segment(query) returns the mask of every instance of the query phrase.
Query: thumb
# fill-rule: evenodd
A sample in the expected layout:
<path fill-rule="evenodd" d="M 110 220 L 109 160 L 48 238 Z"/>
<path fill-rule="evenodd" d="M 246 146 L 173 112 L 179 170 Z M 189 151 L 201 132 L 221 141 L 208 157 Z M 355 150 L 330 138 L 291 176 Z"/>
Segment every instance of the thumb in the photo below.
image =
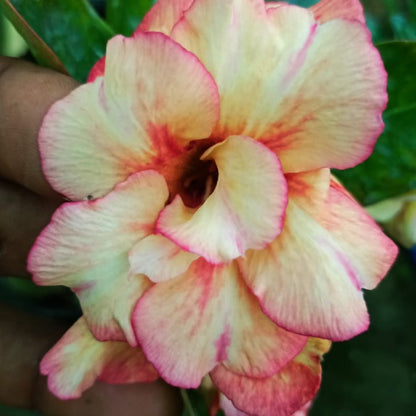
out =
<path fill-rule="evenodd" d="M 79 83 L 67 76 L 48 69 L 39 67 L 33 64 L 16 59 L 0 57 L 0 177 L 20 184 L 33 191 L 45 196 L 58 197 L 47 182 L 42 172 L 41 163 L 37 142 L 38 132 L 44 116 L 49 108 L 54 102 L 70 93 Z"/>

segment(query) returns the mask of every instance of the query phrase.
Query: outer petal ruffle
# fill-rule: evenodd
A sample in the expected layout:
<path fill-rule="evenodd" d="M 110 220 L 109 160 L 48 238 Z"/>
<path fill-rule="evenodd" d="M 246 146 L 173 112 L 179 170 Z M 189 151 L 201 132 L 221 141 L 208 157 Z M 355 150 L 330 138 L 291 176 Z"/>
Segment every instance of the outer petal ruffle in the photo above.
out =
<path fill-rule="evenodd" d="M 316 20 L 322 23 L 335 19 L 341 19 L 356 20 L 364 24 L 365 24 L 365 20 L 364 11 L 362 6 L 359 0 L 320 0 L 317 4 L 313 5 L 310 9 L 314 14 Z"/>
<path fill-rule="evenodd" d="M 252 416 L 238 409 L 233 405 L 232 401 L 227 398 L 224 394 L 219 394 L 219 406 L 224 412 L 226 416 Z M 307 416 L 312 405 L 312 401 L 311 401 L 291 415 L 292 416 Z M 274 412 L 273 415 L 274 416 Z"/>
<path fill-rule="evenodd" d="M 371 153 L 376 140 L 384 128 L 381 116 L 387 101 L 386 87 L 387 77 L 379 53 L 371 43 L 371 35 L 365 27 L 358 22 L 341 20 L 327 22 L 317 27 L 301 65 L 297 67 L 287 91 L 276 109 L 277 120 L 267 133 L 269 137 L 264 139 L 265 144 L 277 152 L 281 160 L 284 171 L 303 171 L 326 167 L 343 169 L 354 166 L 367 158 Z M 277 8 L 275 14 L 284 8 Z M 325 66 L 325 71 L 320 70 Z"/>
<path fill-rule="evenodd" d="M 195 0 L 158 0 L 156 3 L 146 15 L 134 33 L 136 34 L 141 31 L 147 31 L 160 32 L 169 35 L 175 24 L 182 18 L 184 13 L 192 4 Z"/>
<path fill-rule="evenodd" d="M 361 22 L 342 20 L 330 21 L 321 25 L 317 24 L 311 11 L 294 6 L 282 5 L 266 9 L 262 0 L 233 0 L 225 3 L 221 0 L 201 0 L 193 4 L 172 32 L 172 37 L 198 56 L 216 80 L 221 95 L 221 117 L 214 134 L 220 138 L 235 134 L 241 134 L 262 140 L 280 156 L 284 171 L 305 171 L 325 167 L 345 168 L 353 166 L 367 158 L 384 126 L 380 116 L 387 102 L 386 86 L 387 77 L 378 51 L 372 46 L 369 32 Z"/>
<path fill-rule="evenodd" d="M 303 49 L 314 23 L 312 13 L 297 7 L 279 7 L 278 10 L 285 9 L 285 18 L 280 21 L 284 24 L 278 33 L 269 20 L 263 0 L 199 0 L 194 3 L 175 27 L 171 36 L 186 48 L 196 54 L 214 77 L 219 88 L 221 100 L 221 113 L 219 125 L 213 134 L 220 137 L 237 134 L 258 138 L 265 134 L 275 121 L 276 104 L 281 98 L 284 86 L 284 79 L 293 69 L 290 64 Z"/>
<path fill-rule="evenodd" d="M 259 143 L 249 138 L 241 136 L 232 136 L 225 141 L 212 147 L 205 152 L 201 159 L 214 159 L 218 170 L 218 180 L 215 190 L 198 209 L 186 207 L 179 195 L 163 210 L 157 223 L 157 231 L 165 235 L 186 250 L 197 253 L 212 263 L 226 262 L 242 255 L 250 248 L 261 249 L 278 235 L 282 227 L 287 200 L 287 188 L 279 161 L 275 154 Z"/>
<path fill-rule="evenodd" d="M 171 384 L 182 387 L 193 388 L 199 385 L 203 376 L 217 364 L 222 362 L 224 366 L 238 373 L 256 377 L 274 374 L 303 348 L 307 338 L 284 331 L 278 327 L 262 313 L 256 299 L 249 291 L 239 275 L 236 264 L 213 266 L 201 259 L 194 262 L 183 276 L 156 285 L 149 289 L 138 302 L 132 319 L 137 338 L 147 357 L 155 366 L 163 378 Z"/>
<path fill-rule="evenodd" d="M 39 140 L 44 172 L 55 189 L 72 199 L 102 196 L 131 173 L 150 168 L 161 169 L 168 158 L 178 155 L 189 140 L 202 139 L 209 136 L 218 118 L 218 91 L 212 78 L 196 57 L 165 36 L 159 33 L 140 33 L 134 38 L 115 37 L 108 43 L 104 76 L 73 91 L 70 95 L 54 104 L 46 116 L 40 131 Z"/>
<path fill-rule="evenodd" d="M 260 379 L 241 376 L 233 373 L 220 364 L 211 373 L 211 378 L 217 386 L 233 403 L 236 408 L 250 415 L 265 416 L 290 416 L 314 397 L 320 385 L 321 377 L 321 369 L 320 360 L 322 355 L 327 352 L 330 346 L 330 342 L 325 340 L 311 338 L 301 353 L 272 377 Z"/>
<path fill-rule="evenodd" d="M 140 349 L 131 347 L 125 342 L 101 342 L 96 340 L 89 331 L 84 319 L 80 318 L 64 335 L 58 342 L 43 358 L 40 365 L 41 374 L 48 376 L 48 387 L 55 395 L 62 399 L 68 399 L 77 398 L 97 380 L 115 384 L 153 381 L 158 378 L 158 374 L 152 365 L 148 362 Z"/>
<path fill-rule="evenodd" d="M 324 212 L 314 205 L 314 199 L 307 197 L 316 193 L 310 189 L 312 180 L 302 188 L 299 184 L 299 174 L 288 178 L 289 188 L 289 202 L 284 229 L 277 239 L 264 251 L 249 251 L 245 259 L 241 259 L 239 263 L 248 284 L 259 299 L 264 311 L 279 325 L 294 332 L 336 340 L 345 340 L 367 329 L 369 321 L 364 299 L 360 290 L 362 286 L 373 287 L 385 274 L 395 258 L 396 249 L 393 243 L 381 233 L 378 227 L 358 204 L 332 184 L 325 195 L 327 208 Z"/>
<path fill-rule="evenodd" d="M 321 23 L 324 23 L 330 20 L 339 19 L 356 20 L 364 24 L 365 24 L 365 17 L 363 8 L 359 0 L 322 0 L 308 8 L 313 12 L 315 19 Z M 267 9 L 271 8 L 280 7 L 289 4 L 286 2 L 269 2 L 265 5 Z"/>
<path fill-rule="evenodd" d="M 226 416 L 251 416 L 246 413 L 236 408 L 231 401 L 225 395 L 220 393 L 219 398 L 219 407 L 224 411 L 225 415 Z"/>
<path fill-rule="evenodd" d="M 135 343 L 130 322 L 130 313 L 137 300 L 150 283 L 145 277 L 131 274 L 128 259 L 128 252 L 135 243 L 151 233 L 158 214 L 168 197 L 167 186 L 162 176 L 152 170 L 133 175 L 126 181 L 120 184 L 110 193 L 102 199 L 65 204 L 57 210 L 51 221 L 38 238 L 30 254 L 28 265 L 36 283 L 40 285 L 65 285 L 70 287 L 77 293 L 91 330 L 98 339 L 124 340 L 126 336 L 129 342 Z"/>
<path fill-rule="evenodd" d="M 148 278 L 154 282 L 161 282 L 170 279 L 186 272 L 191 263 L 199 256 L 181 249 L 180 247 L 170 240 L 160 235 L 150 235 L 137 243 L 132 249 L 129 254 L 131 269 L 134 273 L 145 274 Z"/>
<path fill-rule="evenodd" d="M 350 259 L 354 269 L 353 273 L 356 275 L 360 286 L 366 289 L 374 289 L 387 273 L 397 256 L 398 252 L 398 247 L 383 232 L 373 219 L 353 198 L 344 188 L 336 182 L 332 180 L 329 197 L 330 209 L 331 215 L 322 219 L 326 227 L 337 241 L 342 251 L 347 254 Z"/>
<path fill-rule="evenodd" d="M 93 82 L 97 77 L 104 76 L 105 70 L 105 65 L 106 59 L 104 55 L 102 58 L 97 61 L 91 69 L 88 76 L 87 82 Z"/>

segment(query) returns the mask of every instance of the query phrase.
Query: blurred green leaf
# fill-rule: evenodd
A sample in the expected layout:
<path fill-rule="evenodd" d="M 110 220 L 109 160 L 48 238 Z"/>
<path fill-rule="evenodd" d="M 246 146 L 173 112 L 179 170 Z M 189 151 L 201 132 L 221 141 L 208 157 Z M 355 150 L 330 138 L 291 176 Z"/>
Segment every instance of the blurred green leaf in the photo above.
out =
<path fill-rule="evenodd" d="M 378 42 L 392 40 L 416 40 L 416 2 L 412 0 L 362 0 L 363 5 L 366 12 L 366 17 L 369 27 L 372 32 L 374 41 Z"/>
<path fill-rule="evenodd" d="M 395 39 L 408 40 L 416 39 L 416 9 L 414 0 L 403 0 L 399 1 L 395 0 L 383 0 L 384 9 L 388 17 L 388 20 L 391 26 L 393 34 Z"/>
<path fill-rule="evenodd" d="M 288 0 L 287 2 L 291 4 L 297 5 L 303 7 L 309 7 L 317 3 L 318 3 L 319 0 Z M 265 0 L 268 1 L 276 1 L 274 0 Z"/>
<path fill-rule="evenodd" d="M 33 54 L 41 65 L 47 66 L 63 73 L 67 73 L 64 65 L 48 45 L 37 34 L 23 17 L 16 9 L 9 0 L 0 0 L 0 9 L 13 25 L 20 34 L 27 42 Z"/>
<path fill-rule="evenodd" d="M 11 3 L 33 30 L 45 41 L 61 60 L 70 74 L 75 78 L 82 82 L 86 80 L 89 71 L 95 62 L 104 55 L 107 40 L 114 34 L 110 27 L 100 18 L 86 0 L 0 0 L 3 3 Z"/>
<path fill-rule="evenodd" d="M 79 303 L 75 295 L 69 288 L 62 286 L 37 286 L 32 281 L 20 278 L 2 276 L 0 279 L 0 301 L 18 308 L 24 309 L 31 313 L 36 313 L 43 316 L 57 318 L 73 322 L 81 315 L 81 311 Z"/>
<path fill-rule="evenodd" d="M 182 416 L 209 416 L 207 405 L 205 399 L 203 395 L 199 390 L 193 389 L 181 389 L 181 394 L 183 399 L 184 405 L 184 410 Z"/>
<path fill-rule="evenodd" d="M 386 125 L 385 130 L 379 139 L 372 155 L 368 160 L 355 168 L 344 171 L 334 171 L 335 174 L 355 196 L 366 205 L 404 193 L 416 187 L 416 79 L 414 73 L 416 66 L 416 42 L 406 42 L 394 41 L 378 45 L 389 76 L 388 90 L 389 96 L 389 104 L 383 116 Z"/>
<path fill-rule="evenodd" d="M 42 414 L 38 412 L 31 410 L 16 408 L 9 407 L 0 405 L 0 415 L 3 416 L 42 416 Z"/>
<path fill-rule="evenodd" d="M 107 0 L 106 17 L 108 22 L 117 33 L 120 33 L 126 36 L 130 36 L 140 23 L 144 16 L 155 2 L 154 0 Z"/>
<path fill-rule="evenodd" d="M 309 416 L 390 416 L 394 415 L 405 416 L 415 415 L 416 405 L 416 360 L 415 355 L 416 333 L 412 330 L 416 313 L 416 273 L 409 252 L 403 250 L 392 270 L 378 288 L 365 294 L 371 320 L 369 331 L 347 342 L 334 343 L 330 351 L 325 357 L 323 364 L 323 383 Z"/>

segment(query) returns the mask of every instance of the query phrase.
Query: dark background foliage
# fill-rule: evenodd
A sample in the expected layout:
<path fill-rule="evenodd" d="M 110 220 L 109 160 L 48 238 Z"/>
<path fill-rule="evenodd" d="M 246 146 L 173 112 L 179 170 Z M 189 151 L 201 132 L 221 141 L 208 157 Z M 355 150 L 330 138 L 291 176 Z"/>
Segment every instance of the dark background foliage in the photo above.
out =
<path fill-rule="evenodd" d="M 416 336 L 413 325 L 416 315 L 416 285 L 415 266 L 408 251 L 402 248 L 398 261 L 388 276 L 376 290 L 365 294 L 372 322 L 368 332 L 347 342 L 334 344 L 323 363 L 324 373 L 322 387 L 311 412 L 311 416 L 411 416 L 416 414 Z M 360 202 L 366 205 L 403 193 L 416 187 L 416 76 L 416 0 L 363 0 L 367 22 L 382 56 L 389 75 L 389 104 L 384 116 L 386 128 L 379 140 L 373 154 L 367 161 L 353 169 L 336 173 Z M 153 2 L 152 0 L 64 0 L 10 0 L 41 39 L 33 39 L 31 50 L 38 60 L 58 68 L 63 64 L 74 77 L 83 81 L 94 62 L 104 53 L 106 41 L 115 33 L 130 34 Z M 11 278 L 1 278 L 0 283 L 0 298 L 36 313 L 58 316 L 69 321 L 74 320 L 79 312 L 77 303 L 64 288 L 38 288 L 29 282 Z M 28 416 L 34 413 L 0 406 L 0 416 Z M 0 26 L 0 54 L 4 52 L 8 41 L 3 22 Z M 316 0 L 298 0 L 289 2 L 305 6 L 313 4 Z M 52 50 L 45 52 L 42 46 L 44 40 Z M 191 398 L 199 407 L 198 396 L 191 394 Z M 8 11 L 3 4 L 3 12 L 7 15 Z"/>

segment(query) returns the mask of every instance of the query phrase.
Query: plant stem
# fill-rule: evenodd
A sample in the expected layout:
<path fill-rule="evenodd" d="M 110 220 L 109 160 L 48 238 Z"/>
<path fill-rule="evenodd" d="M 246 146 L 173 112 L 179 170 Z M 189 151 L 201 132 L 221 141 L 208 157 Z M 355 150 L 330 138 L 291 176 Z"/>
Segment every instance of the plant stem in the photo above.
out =
<path fill-rule="evenodd" d="M 186 389 L 180 389 L 182 398 L 184 403 L 184 406 L 188 413 L 188 416 L 197 416 L 192 406 L 191 402 L 187 393 Z"/>

